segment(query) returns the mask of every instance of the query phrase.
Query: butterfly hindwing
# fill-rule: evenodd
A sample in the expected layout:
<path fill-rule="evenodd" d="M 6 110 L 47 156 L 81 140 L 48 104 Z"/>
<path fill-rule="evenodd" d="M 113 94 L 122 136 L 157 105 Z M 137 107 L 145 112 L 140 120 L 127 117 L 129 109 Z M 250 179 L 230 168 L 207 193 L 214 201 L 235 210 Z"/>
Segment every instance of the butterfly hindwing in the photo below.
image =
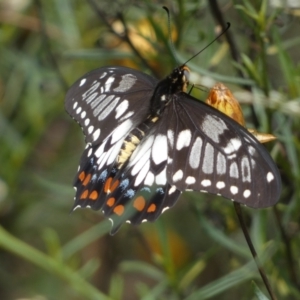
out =
<path fill-rule="evenodd" d="M 175 204 L 181 193 L 178 189 L 168 184 L 166 172 L 167 166 L 167 156 L 168 150 L 166 140 L 160 135 L 155 132 L 139 145 L 132 156 L 126 168 L 120 172 L 115 172 L 116 153 L 118 152 L 123 140 L 117 146 L 118 151 L 113 151 L 108 138 L 99 146 L 88 146 L 82 156 L 80 167 L 75 180 L 76 192 L 74 207 L 90 207 L 96 210 L 100 209 L 103 213 L 113 221 L 113 232 L 119 228 L 120 224 L 127 221 L 133 224 L 139 224 L 144 221 L 153 221 L 165 210 L 171 207 Z"/>
<path fill-rule="evenodd" d="M 155 131 L 160 127 L 154 125 L 154 132 L 138 145 L 131 157 L 127 165 L 122 172 L 112 178 L 112 185 L 116 185 L 110 192 L 106 204 L 103 208 L 103 213 L 108 216 L 118 214 L 119 220 L 113 222 L 128 221 L 133 224 L 138 224 L 144 221 L 153 221 L 165 210 L 173 206 L 177 200 L 181 192 L 167 182 L 166 170 L 167 168 L 167 156 L 168 150 L 166 140 L 162 142 L 162 136 Z"/>

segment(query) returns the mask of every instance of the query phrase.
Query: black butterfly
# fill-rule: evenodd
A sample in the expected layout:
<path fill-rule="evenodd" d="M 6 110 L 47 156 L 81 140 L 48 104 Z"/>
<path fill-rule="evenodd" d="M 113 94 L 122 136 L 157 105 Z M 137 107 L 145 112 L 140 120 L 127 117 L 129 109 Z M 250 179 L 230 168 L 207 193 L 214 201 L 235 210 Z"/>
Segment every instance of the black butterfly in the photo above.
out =
<path fill-rule="evenodd" d="M 277 167 L 267 151 L 248 131 L 226 115 L 189 95 L 184 92 L 188 84 L 189 69 L 184 65 L 177 68 L 167 77 L 161 81 L 139 71 L 125 67 L 104 67 L 90 72 L 77 81 L 68 91 L 65 104 L 67 112 L 81 125 L 86 138 L 87 146 L 81 158 L 79 169 L 74 184 L 76 191 L 74 207 L 89 207 L 96 210 L 100 209 L 113 223 L 112 234 L 116 232 L 124 221 L 136 224 L 146 221 L 153 221 L 164 211 L 174 205 L 182 191 L 191 190 L 217 194 L 254 208 L 260 208 L 274 205 L 278 200 L 281 190 L 281 180 Z"/>

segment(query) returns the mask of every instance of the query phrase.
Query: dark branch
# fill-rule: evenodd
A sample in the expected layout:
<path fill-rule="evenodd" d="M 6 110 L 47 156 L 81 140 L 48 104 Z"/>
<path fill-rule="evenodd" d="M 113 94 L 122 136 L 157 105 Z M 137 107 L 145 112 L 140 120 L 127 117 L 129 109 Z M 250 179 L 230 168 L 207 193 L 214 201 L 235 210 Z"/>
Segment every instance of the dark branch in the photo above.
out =
<path fill-rule="evenodd" d="M 156 71 L 151 67 L 141 54 L 133 44 L 130 39 L 129 36 L 129 32 L 125 21 L 122 13 L 120 12 L 116 14 L 118 18 L 122 23 L 124 27 L 124 32 L 125 33 L 121 34 L 114 30 L 107 18 L 105 14 L 97 5 L 94 0 L 88 0 L 88 1 L 90 5 L 110 31 L 112 33 L 116 36 L 121 40 L 127 43 L 136 56 L 140 59 L 143 65 L 152 72 L 154 76 L 158 77 L 158 75 Z"/>
<path fill-rule="evenodd" d="M 40 0 L 35 0 L 39 16 L 40 22 L 40 28 L 43 41 L 43 45 L 47 53 L 52 66 L 57 74 L 62 86 L 63 86 L 64 90 L 67 91 L 69 87 L 60 70 L 59 65 L 53 52 L 52 49 L 51 45 L 50 40 L 47 34 L 46 23 L 44 14 L 41 2 Z"/>
<path fill-rule="evenodd" d="M 247 227 L 244 221 L 240 204 L 236 202 L 232 202 L 234 203 L 234 207 L 240 223 L 243 232 L 249 248 L 256 264 L 262 279 L 269 294 L 272 300 L 276 300 L 277 299 L 273 291 L 266 275 L 259 260 L 255 249 L 248 232 Z"/>

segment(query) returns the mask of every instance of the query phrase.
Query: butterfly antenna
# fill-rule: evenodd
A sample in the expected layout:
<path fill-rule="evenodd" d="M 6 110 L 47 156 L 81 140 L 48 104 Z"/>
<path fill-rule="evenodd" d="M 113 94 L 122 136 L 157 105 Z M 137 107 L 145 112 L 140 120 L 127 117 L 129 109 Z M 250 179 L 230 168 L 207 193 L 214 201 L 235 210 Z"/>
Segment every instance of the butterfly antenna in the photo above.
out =
<path fill-rule="evenodd" d="M 206 49 L 212 44 L 219 38 L 230 28 L 231 25 L 228 21 L 227 23 L 227 27 L 215 38 L 207 45 L 202 49 L 186 61 L 183 65 L 185 65 L 191 60 L 197 56 Z"/>
<path fill-rule="evenodd" d="M 170 14 L 169 9 L 165 6 L 163 6 L 163 9 L 167 12 L 168 18 L 168 32 L 171 49 L 171 53 L 172 51 L 173 56 L 175 59 L 177 65 L 179 65 L 178 59 L 177 59 L 174 45 L 171 35 L 171 27 Z"/>

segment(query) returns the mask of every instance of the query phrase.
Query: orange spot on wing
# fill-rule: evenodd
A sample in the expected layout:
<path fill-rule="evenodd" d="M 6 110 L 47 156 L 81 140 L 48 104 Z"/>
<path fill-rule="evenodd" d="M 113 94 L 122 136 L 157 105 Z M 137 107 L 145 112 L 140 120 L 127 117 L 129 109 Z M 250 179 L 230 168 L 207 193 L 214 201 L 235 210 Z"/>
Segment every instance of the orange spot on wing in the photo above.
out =
<path fill-rule="evenodd" d="M 97 191 L 95 189 L 94 192 L 93 190 L 89 196 L 90 199 L 93 200 L 97 200 L 99 195 Z"/>
<path fill-rule="evenodd" d="M 106 203 L 109 207 L 112 207 L 113 206 L 115 202 L 115 198 L 112 197 L 108 199 Z"/>
<path fill-rule="evenodd" d="M 156 205 L 152 203 L 148 208 L 147 211 L 148 213 L 155 212 L 156 208 Z"/>
<path fill-rule="evenodd" d="M 110 192 L 110 188 L 112 180 L 112 177 L 109 177 L 106 181 L 104 187 L 104 191 L 105 193 L 109 193 Z"/>
<path fill-rule="evenodd" d="M 119 180 L 116 180 L 111 186 L 110 191 L 113 192 L 119 185 Z"/>
<path fill-rule="evenodd" d="M 120 216 L 124 213 L 124 206 L 122 205 L 117 205 L 113 210 L 114 213 Z"/>
<path fill-rule="evenodd" d="M 106 181 L 104 187 L 104 192 L 109 194 L 110 193 L 114 191 L 118 186 L 119 184 L 119 180 L 117 180 L 113 182 L 113 178 L 111 177 L 109 177 Z"/>
<path fill-rule="evenodd" d="M 85 186 L 89 183 L 91 178 L 91 174 L 88 174 L 85 178 L 82 184 Z"/>
<path fill-rule="evenodd" d="M 144 198 L 145 197 L 140 196 L 136 198 L 133 203 L 134 209 L 135 207 L 138 211 L 142 211 L 144 208 L 146 204 L 146 202 Z"/>
<path fill-rule="evenodd" d="M 81 194 L 80 199 L 86 199 L 87 198 L 89 193 L 88 190 L 86 190 Z"/>
<path fill-rule="evenodd" d="M 85 177 L 86 176 L 84 171 L 82 171 L 79 175 L 78 177 L 80 181 L 83 181 Z"/>

